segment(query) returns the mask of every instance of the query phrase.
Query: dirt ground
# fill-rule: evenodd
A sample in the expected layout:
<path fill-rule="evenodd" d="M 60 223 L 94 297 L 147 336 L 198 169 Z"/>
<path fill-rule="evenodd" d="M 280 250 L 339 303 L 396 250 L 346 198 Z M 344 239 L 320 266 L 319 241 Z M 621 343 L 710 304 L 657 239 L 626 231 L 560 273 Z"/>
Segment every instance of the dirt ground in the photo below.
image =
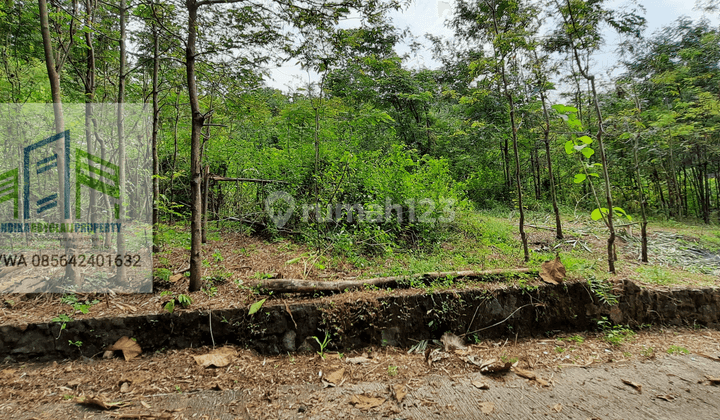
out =
<path fill-rule="evenodd" d="M 451 418 L 543 419 L 547 418 L 598 419 L 720 419 L 720 386 L 708 378 L 720 378 L 720 331 L 705 329 L 652 328 L 627 337 L 626 341 L 610 344 L 607 332 L 549 335 L 548 339 L 514 341 L 514 337 L 469 345 L 467 349 L 445 348 L 433 342 L 424 353 L 389 347 L 369 348 L 344 354 L 296 354 L 269 358 L 238 347 L 217 349 L 204 348 L 143 354 L 127 362 L 123 358 L 78 360 L 58 363 L 0 363 L 0 419 L 107 419 L 112 418 L 155 419 L 374 418 L 412 419 Z M 125 407 L 104 411 L 78 403 L 93 397 L 108 403 L 126 403 Z M 201 367 L 193 356 L 219 354 L 219 367 Z M 489 366 L 513 365 L 510 371 L 495 373 L 482 372 Z"/>

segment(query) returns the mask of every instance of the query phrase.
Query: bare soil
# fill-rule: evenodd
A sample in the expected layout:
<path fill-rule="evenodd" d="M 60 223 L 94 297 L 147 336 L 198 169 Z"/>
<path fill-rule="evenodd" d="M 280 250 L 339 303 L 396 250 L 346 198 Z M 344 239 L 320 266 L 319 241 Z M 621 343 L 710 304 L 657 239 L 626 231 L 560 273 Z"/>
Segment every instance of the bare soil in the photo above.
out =
<path fill-rule="evenodd" d="M 542 339 L 514 341 L 513 337 L 470 345 L 467 350 L 435 351 L 436 361 L 429 365 L 424 354 L 408 353 L 406 349 L 388 347 L 368 348 L 346 354 L 297 354 L 268 358 L 238 347 L 224 368 L 201 368 L 192 357 L 208 353 L 213 349 L 203 348 L 145 354 L 128 362 L 120 358 L 55 363 L 7 363 L 0 365 L 0 419 L 105 419 L 109 418 L 220 419 L 304 418 L 323 419 L 350 418 L 485 418 L 514 419 L 518 418 L 679 419 L 716 418 L 720 410 L 720 388 L 705 377 L 720 377 L 720 331 L 701 329 L 654 328 L 639 332 L 627 342 L 612 346 L 603 333 L 562 334 Z M 533 372 L 540 380 L 529 380 L 512 371 L 485 375 L 476 364 L 493 359 L 517 363 L 514 368 Z M 124 408 L 106 411 L 78 404 L 79 398 L 94 396 L 106 402 L 127 402 Z M 400 403 L 397 395 L 408 392 Z M 479 389 L 485 383 L 490 389 Z"/>

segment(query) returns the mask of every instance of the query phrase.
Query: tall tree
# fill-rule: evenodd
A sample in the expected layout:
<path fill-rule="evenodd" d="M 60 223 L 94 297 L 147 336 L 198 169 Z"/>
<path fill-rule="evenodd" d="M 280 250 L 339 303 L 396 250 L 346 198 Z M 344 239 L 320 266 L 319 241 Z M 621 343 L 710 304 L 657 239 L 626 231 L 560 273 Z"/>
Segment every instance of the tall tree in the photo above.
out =
<path fill-rule="evenodd" d="M 599 98 L 595 75 L 590 72 L 590 63 L 585 58 L 598 50 L 602 44 L 602 25 L 606 23 L 610 25 L 621 33 L 639 37 L 645 22 L 644 18 L 632 12 L 628 13 L 617 14 L 604 7 L 605 0 L 554 0 L 556 13 L 561 17 L 560 28 L 555 31 L 556 41 L 561 48 L 568 52 L 575 63 L 580 74 L 590 85 L 597 126 L 596 138 L 601 159 L 603 180 L 605 185 L 605 198 L 608 206 L 606 211 L 599 210 L 609 230 L 609 236 L 607 242 L 608 263 L 609 271 L 614 274 L 616 256 L 614 250 L 614 244 L 616 236 L 613 218 L 614 209 L 607 155 L 603 137 L 604 132 L 602 111 Z"/>
<path fill-rule="evenodd" d="M 38 0 L 42 39 L 47 72 L 50 83 L 56 133 L 63 133 L 65 129 L 65 124 L 62 105 L 62 98 L 60 84 L 60 72 L 67 56 L 66 54 L 59 54 L 56 61 L 53 51 L 47 4 L 46 0 Z M 65 174 L 62 169 L 65 165 L 65 157 L 64 148 L 67 140 L 66 136 L 62 136 L 56 145 L 58 176 L 58 213 L 65 223 L 71 223 L 71 219 L 66 219 L 65 215 L 70 213 L 64 204 L 66 191 L 65 186 L 70 181 L 65 179 Z M 79 285 L 81 278 L 75 264 L 66 264 L 64 277 L 74 284 Z M 76 249 L 72 234 L 64 233 L 65 250 L 68 260 L 72 257 Z M 74 42 L 76 29 L 75 24 L 75 18 L 70 21 L 68 41 L 63 49 L 66 53 Z M 76 13 L 78 5 L 74 2 Z"/>

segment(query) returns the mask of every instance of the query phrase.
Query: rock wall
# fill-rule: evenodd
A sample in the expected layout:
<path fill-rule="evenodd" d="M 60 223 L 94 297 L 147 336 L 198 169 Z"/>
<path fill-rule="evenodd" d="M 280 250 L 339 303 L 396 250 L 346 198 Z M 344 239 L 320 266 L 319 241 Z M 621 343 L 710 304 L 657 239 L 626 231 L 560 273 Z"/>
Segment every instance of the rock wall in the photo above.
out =
<path fill-rule="evenodd" d="M 619 298 L 616 306 L 604 305 L 584 282 L 521 288 L 511 287 L 492 291 L 475 289 L 402 296 L 390 296 L 355 302 L 334 302 L 321 305 L 307 304 L 289 305 L 291 316 L 283 304 L 267 305 L 250 317 L 245 309 L 209 311 L 180 311 L 176 313 L 115 318 L 89 319 L 70 322 L 61 330 L 61 323 L 47 323 L 0 326 L 0 358 L 48 360 L 97 356 L 122 336 L 134 337 L 146 352 L 210 345 L 230 343 L 244 345 L 266 354 L 314 350 L 317 346 L 313 336 L 323 340 L 326 333 L 331 335 L 330 349 L 346 349 L 370 345 L 387 345 L 408 347 L 423 339 L 439 338 L 447 330 L 459 335 L 467 333 L 472 339 L 542 336 L 551 331 L 575 332 L 595 329 L 599 318 L 606 317 L 618 324 L 701 325 L 712 328 L 720 328 L 720 288 L 654 290 L 641 288 L 629 280 L 617 284 L 614 292 Z M 72 346 L 71 342 L 82 342 L 81 346 Z"/>

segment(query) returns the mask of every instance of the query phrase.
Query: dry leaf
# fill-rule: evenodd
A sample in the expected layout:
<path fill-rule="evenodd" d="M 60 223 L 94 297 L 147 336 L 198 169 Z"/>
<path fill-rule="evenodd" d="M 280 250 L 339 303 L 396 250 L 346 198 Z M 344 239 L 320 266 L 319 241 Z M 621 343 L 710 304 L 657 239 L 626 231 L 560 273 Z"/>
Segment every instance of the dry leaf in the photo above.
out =
<path fill-rule="evenodd" d="M 120 408 L 130 404 L 127 402 L 106 402 L 100 397 L 80 397 L 76 399 L 79 404 L 94 406 L 106 410 Z"/>
<path fill-rule="evenodd" d="M 639 384 L 625 379 L 622 379 L 622 382 L 627 385 L 631 386 L 636 389 L 639 393 L 642 393 L 642 385 Z"/>
<path fill-rule="evenodd" d="M 720 385 L 720 377 L 713 377 L 708 375 L 705 376 L 712 384 L 716 385 Z"/>
<path fill-rule="evenodd" d="M 169 282 L 174 283 L 180 280 L 184 277 L 184 274 L 177 274 L 170 276 L 168 280 Z"/>
<path fill-rule="evenodd" d="M 108 348 L 107 351 L 122 351 L 124 357 L 126 361 L 131 360 L 142 353 L 142 349 L 141 348 L 136 341 L 125 336 L 118 340 L 115 344 Z"/>
<path fill-rule="evenodd" d="M 546 386 L 545 387 L 549 386 L 549 383 L 536 375 L 534 372 L 529 371 L 519 368 L 515 367 L 514 370 L 517 375 L 523 377 L 527 379 L 536 381 L 538 383 L 542 386 Z"/>
<path fill-rule="evenodd" d="M 447 352 L 453 350 L 465 350 L 468 348 L 464 344 L 461 338 L 449 332 L 447 332 L 441 337 L 441 341 L 444 346 L 444 350 Z"/>
<path fill-rule="evenodd" d="M 391 389 L 394 396 L 398 403 L 401 403 L 407 394 L 407 392 L 405 389 L 405 385 L 401 384 L 396 384 L 398 385 L 393 385 Z"/>
<path fill-rule="evenodd" d="M 479 404 L 481 410 L 483 414 L 490 414 L 494 411 L 495 405 L 493 402 L 480 402 Z"/>
<path fill-rule="evenodd" d="M 563 281 L 566 275 L 566 270 L 560 260 L 559 253 L 555 260 L 551 260 L 543 262 L 541 266 L 540 276 L 542 280 L 548 283 L 556 285 Z"/>
<path fill-rule="evenodd" d="M 472 381 L 471 384 L 477 388 L 482 390 L 486 390 L 490 388 L 489 385 L 483 382 L 476 381 Z"/>
<path fill-rule="evenodd" d="M 193 357 L 197 364 L 205 368 L 213 366 L 219 368 L 225 367 L 229 365 L 236 354 L 234 349 L 227 347 L 223 347 L 214 350 L 207 354 L 203 355 L 193 356 Z"/>
<path fill-rule="evenodd" d="M 130 391 L 130 384 L 127 382 L 123 382 L 120 388 L 120 392 L 122 393 L 126 393 Z"/>
<path fill-rule="evenodd" d="M 345 372 L 345 368 L 341 368 L 325 376 L 325 379 L 329 382 L 335 385 L 338 385 L 341 381 L 343 377 Z"/>
<path fill-rule="evenodd" d="M 84 382 L 84 378 L 76 378 L 74 379 L 73 379 L 67 383 L 67 386 L 72 387 L 74 387 L 80 385 Z"/>
<path fill-rule="evenodd" d="M 346 358 L 346 362 L 348 363 L 355 364 L 362 364 L 370 362 L 370 361 L 371 360 L 366 357 L 360 356 L 358 357 L 350 358 Z"/>
<path fill-rule="evenodd" d="M 509 362 L 504 363 L 496 359 L 492 359 L 482 364 L 480 371 L 484 374 L 491 373 L 496 373 L 509 371 L 513 364 Z"/>
<path fill-rule="evenodd" d="M 560 413 L 561 412 L 563 407 L 562 404 L 559 403 L 552 407 L 552 408 L 556 413 Z"/>
<path fill-rule="evenodd" d="M 372 397 L 361 394 L 359 395 L 355 395 L 351 398 L 350 403 L 356 406 L 356 408 L 363 410 L 368 410 L 373 408 L 378 407 L 384 403 L 386 399 L 376 397 Z"/>
<path fill-rule="evenodd" d="M 151 405 L 148 403 L 144 401 L 140 401 L 141 404 L 144 408 L 149 409 L 151 408 Z"/>
<path fill-rule="evenodd" d="M 662 399 L 666 401 L 672 401 L 676 398 L 672 395 L 668 394 L 666 395 L 657 395 L 656 397 L 660 399 Z"/>

